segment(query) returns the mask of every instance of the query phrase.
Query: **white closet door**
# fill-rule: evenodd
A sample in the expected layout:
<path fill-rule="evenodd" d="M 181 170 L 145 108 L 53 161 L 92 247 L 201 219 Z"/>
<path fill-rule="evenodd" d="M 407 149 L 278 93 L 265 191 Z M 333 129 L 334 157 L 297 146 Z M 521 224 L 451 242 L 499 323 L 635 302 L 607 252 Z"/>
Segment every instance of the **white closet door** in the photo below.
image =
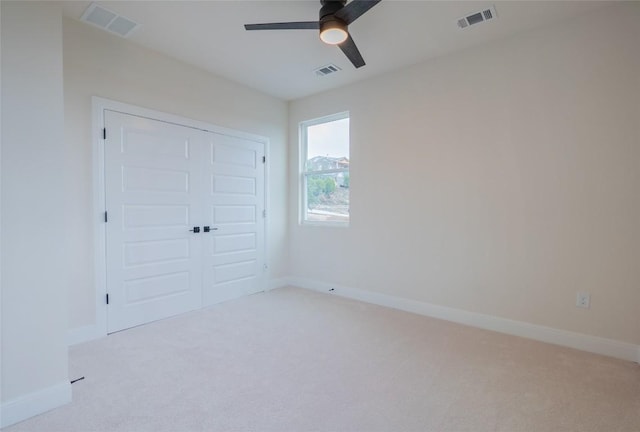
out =
<path fill-rule="evenodd" d="M 204 251 L 203 292 L 203 304 L 208 305 L 264 290 L 264 264 L 265 221 L 263 213 L 265 207 L 264 162 L 265 148 L 263 143 L 228 135 L 206 132 L 205 177 L 207 191 L 205 199 L 205 225 L 210 227 L 211 231 L 203 233 Z"/>
<path fill-rule="evenodd" d="M 105 143 L 105 188 L 108 217 L 106 243 L 108 310 L 108 332 L 113 332 L 202 307 L 202 247 L 200 235 L 189 230 L 201 224 L 203 187 L 202 180 L 202 151 L 204 147 L 202 131 L 121 113 L 105 111 L 106 138 Z"/>

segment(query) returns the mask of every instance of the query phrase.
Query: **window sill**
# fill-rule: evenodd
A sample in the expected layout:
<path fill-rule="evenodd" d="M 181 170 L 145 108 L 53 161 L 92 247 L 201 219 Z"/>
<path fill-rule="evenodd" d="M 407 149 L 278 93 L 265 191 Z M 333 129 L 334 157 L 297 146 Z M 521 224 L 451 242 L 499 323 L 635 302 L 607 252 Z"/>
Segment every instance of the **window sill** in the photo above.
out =
<path fill-rule="evenodd" d="M 349 222 L 327 221 L 302 221 L 299 225 L 307 227 L 320 227 L 341 228 L 348 228 L 350 224 Z"/>

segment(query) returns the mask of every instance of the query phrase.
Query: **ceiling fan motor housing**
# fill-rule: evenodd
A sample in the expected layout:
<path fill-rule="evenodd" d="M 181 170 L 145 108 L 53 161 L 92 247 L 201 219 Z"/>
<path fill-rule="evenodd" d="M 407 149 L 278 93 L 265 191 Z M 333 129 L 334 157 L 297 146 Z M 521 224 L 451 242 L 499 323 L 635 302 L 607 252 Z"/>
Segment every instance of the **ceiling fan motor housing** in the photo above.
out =
<path fill-rule="evenodd" d="M 334 13 L 343 8 L 347 1 L 348 0 L 320 0 L 322 7 L 320 11 L 320 18 L 329 13 Z M 324 10 L 324 15 L 323 13 Z"/>
<path fill-rule="evenodd" d="M 335 13 L 342 9 L 346 3 L 346 0 L 321 0 L 322 7 L 320 8 L 319 15 L 319 20 L 321 24 L 324 19 L 331 19 Z"/>
<path fill-rule="evenodd" d="M 347 23 L 341 19 L 334 16 L 334 14 L 342 9 L 346 3 L 346 0 L 321 0 L 322 6 L 319 13 L 319 26 L 321 37 L 323 39 L 322 35 L 325 31 L 333 29 L 338 29 L 347 34 Z"/>

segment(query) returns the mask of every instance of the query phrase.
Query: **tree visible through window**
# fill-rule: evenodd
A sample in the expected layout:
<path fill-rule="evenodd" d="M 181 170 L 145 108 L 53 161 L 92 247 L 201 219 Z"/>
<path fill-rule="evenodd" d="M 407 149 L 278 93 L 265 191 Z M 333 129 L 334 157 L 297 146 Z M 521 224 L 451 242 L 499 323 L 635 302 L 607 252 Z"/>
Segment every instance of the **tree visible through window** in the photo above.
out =
<path fill-rule="evenodd" d="M 345 225 L 349 220 L 349 188 L 350 184 L 349 165 L 349 120 L 348 113 L 343 113 L 301 123 L 301 137 L 302 173 L 301 177 L 302 189 L 302 221 L 309 222 Z"/>

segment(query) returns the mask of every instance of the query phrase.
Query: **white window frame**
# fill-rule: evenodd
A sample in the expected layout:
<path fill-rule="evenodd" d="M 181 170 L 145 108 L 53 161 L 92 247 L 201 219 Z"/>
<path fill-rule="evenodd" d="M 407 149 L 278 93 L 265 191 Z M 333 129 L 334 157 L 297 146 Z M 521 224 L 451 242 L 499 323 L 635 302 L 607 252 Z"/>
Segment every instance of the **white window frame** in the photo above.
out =
<path fill-rule="evenodd" d="M 350 214 L 347 221 L 317 221 L 307 220 L 307 186 L 306 181 L 309 174 L 319 175 L 346 172 L 350 174 L 350 169 L 334 169 L 314 171 L 306 171 L 307 153 L 308 155 L 307 142 L 307 131 L 308 127 L 316 125 L 340 120 L 350 118 L 349 111 L 334 114 L 300 122 L 299 127 L 299 153 L 300 157 L 299 166 L 299 187 L 300 191 L 299 198 L 299 221 L 300 225 L 343 227 L 348 227 L 350 223 Z M 349 136 L 349 159 L 351 151 L 351 141 Z M 351 201 L 351 195 L 349 189 L 349 201 Z M 349 135 L 351 126 L 349 124 Z"/>

